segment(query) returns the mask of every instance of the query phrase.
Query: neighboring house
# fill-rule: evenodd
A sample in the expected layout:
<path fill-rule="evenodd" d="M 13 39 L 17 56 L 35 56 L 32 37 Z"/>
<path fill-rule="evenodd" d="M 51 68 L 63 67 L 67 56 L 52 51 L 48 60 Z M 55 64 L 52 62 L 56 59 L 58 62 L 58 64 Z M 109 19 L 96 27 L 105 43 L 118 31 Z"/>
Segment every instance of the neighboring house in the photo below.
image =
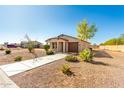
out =
<path fill-rule="evenodd" d="M 28 42 L 26 41 L 21 41 L 20 46 L 22 48 L 27 48 L 28 44 Z"/>
<path fill-rule="evenodd" d="M 95 44 L 94 44 L 91 46 L 95 49 L 98 49 L 99 47 L 99 45 Z"/>
<path fill-rule="evenodd" d="M 4 47 L 9 48 L 15 48 L 20 47 L 20 44 L 16 43 L 11 43 L 10 45 L 7 41 L 5 44 L 4 42 Z"/>
<path fill-rule="evenodd" d="M 43 44 L 37 41 L 32 41 L 33 44 L 35 48 L 43 48 Z M 21 41 L 20 47 L 21 46 L 23 48 L 27 48 L 29 44 L 29 42 L 27 41 Z"/>
<path fill-rule="evenodd" d="M 20 45 L 16 43 L 12 43 L 14 44 L 9 44 L 8 43 L 7 48 L 15 48 L 20 47 Z"/>
<path fill-rule="evenodd" d="M 10 43 L 7 42 L 4 42 L 3 46 L 4 44 L 4 47 L 8 47 L 6 46 Z"/>
<path fill-rule="evenodd" d="M 92 48 L 92 47 L 89 42 L 85 41 L 82 41 L 74 37 L 67 35 L 62 34 L 56 37 L 50 38 L 46 40 L 47 44 L 49 44 L 51 49 L 52 49 L 56 52 L 79 52 L 83 50 L 85 48 Z"/>

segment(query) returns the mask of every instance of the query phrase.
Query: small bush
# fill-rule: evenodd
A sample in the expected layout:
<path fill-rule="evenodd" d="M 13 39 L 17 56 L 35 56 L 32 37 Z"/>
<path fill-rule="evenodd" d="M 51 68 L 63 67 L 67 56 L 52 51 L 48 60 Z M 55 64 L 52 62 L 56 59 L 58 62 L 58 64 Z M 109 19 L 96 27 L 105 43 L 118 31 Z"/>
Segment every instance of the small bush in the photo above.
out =
<path fill-rule="evenodd" d="M 30 46 L 31 47 L 28 47 L 29 52 L 32 53 L 34 48 Z"/>
<path fill-rule="evenodd" d="M 33 53 L 34 51 L 35 45 L 33 41 L 29 41 L 27 47 L 30 53 Z"/>
<path fill-rule="evenodd" d="M 12 52 L 10 51 L 12 50 L 9 49 L 5 50 L 6 55 L 7 54 L 10 54 Z"/>
<path fill-rule="evenodd" d="M 67 75 L 71 75 L 72 73 L 70 69 L 70 66 L 68 64 L 64 64 L 62 67 L 62 69 L 61 69 L 63 73 Z"/>
<path fill-rule="evenodd" d="M 46 52 L 50 49 L 50 46 L 48 45 L 44 45 L 43 48 L 44 48 Z"/>
<path fill-rule="evenodd" d="M 89 49 L 85 49 L 81 52 L 80 53 L 81 60 L 82 59 L 84 60 L 82 61 L 91 62 L 93 58 L 93 54 L 91 50 Z"/>
<path fill-rule="evenodd" d="M 55 53 L 51 50 L 50 50 L 45 53 L 48 55 L 53 55 Z"/>
<path fill-rule="evenodd" d="M 22 61 L 22 56 L 18 56 L 14 58 L 16 59 L 13 61 Z"/>
<path fill-rule="evenodd" d="M 77 62 L 78 60 L 76 56 L 66 56 L 65 59 L 66 61 L 73 62 Z"/>

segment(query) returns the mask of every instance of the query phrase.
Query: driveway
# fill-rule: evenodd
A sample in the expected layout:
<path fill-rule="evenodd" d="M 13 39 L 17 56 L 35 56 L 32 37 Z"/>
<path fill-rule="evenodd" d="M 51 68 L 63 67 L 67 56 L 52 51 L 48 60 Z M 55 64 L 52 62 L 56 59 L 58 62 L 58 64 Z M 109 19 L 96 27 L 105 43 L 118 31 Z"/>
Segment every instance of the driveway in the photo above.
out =
<path fill-rule="evenodd" d="M 18 88 L 18 86 L 10 79 L 8 77 L 0 68 L 0 88 Z"/>
<path fill-rule="evenodd" d="M 54 54 L 56 55 L 51 55 L 42 57 L 35 59 L 28 60 L 15 63 L 5 65 L 1 65 L 0 68 L 9 76 L 15 75 L 16 74 L 21 73 L 34 68 L 38 67 L 42 65 L 47 64 L 60 59 L 64 58 L 66 55 L 67 54 Z"/>

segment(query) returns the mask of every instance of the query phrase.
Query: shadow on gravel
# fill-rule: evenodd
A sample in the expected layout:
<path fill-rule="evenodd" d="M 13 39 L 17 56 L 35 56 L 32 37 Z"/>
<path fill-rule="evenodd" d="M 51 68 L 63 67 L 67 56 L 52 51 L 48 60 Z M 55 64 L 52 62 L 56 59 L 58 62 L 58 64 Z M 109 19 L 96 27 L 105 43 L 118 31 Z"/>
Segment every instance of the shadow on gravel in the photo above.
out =
<path fill-rule="evenodd" d="M 93 61 L 91 62 L 86 62 L 88 63 L 96 65 L 100 65 L 107 66 L 111 66 L 109 64 L 101 62 Z"/>
<path fill-rule="evenodd" d="M 98 51 L 94 50 L 94 56 L 96 57 L 103 58 L 101 57 L 109 58 L 113 58 L 111 55 L 104 51 Z"/>
<path fill-rule="evenodd" d="M 74 72 L 70 71 L 69 70 L 66 74 L 66 75 L 72 77 L 70 76 L 75 76 Z"/>

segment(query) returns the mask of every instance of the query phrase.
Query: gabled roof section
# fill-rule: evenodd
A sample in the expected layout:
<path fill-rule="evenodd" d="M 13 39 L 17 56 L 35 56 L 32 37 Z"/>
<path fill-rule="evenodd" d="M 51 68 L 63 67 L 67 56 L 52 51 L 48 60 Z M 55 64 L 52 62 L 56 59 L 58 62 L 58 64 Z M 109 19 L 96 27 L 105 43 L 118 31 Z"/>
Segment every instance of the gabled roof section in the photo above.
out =
<path fill-rule="evenodd" d="M 78 38 L 67 35 L 63 34 L 61 34 L 57 37 L 63 37 L 64 36 L 76 39 Z"/>
<path fill-rule="evenodd" d="M 63 37 L 64 36 L 68 37 L 79 40 L 80 41 L 82 41 L 77 38 L 72 36 L 71 36 L 63 34 L 62 34 L 57 37 Z M 84 41 L 83 39 L 83 42 L 89 43 L 91 42 Z"/>
<path fill-rule="evenodd" d="M 67 37 L 75 39 L 80 41 L 82 41 L 78 39 L 78 38 L 71 36 L 63 34 L 61 34 L 56 37 L 50 38 L 46 40 L 47 43 L 48 40 L 55 39 L 62 39 L 68 41 L 66 38 L 63 37 Z M 91 44 L 89 42 L 85 41 L 82 42 L 85 42 Z"/>
<path fill-rule="evenodd" d="M 57 40 L 61 39 L 67 41 L 69 41 L 67 39 L 59 37 L 52 37 L 54 38 L 50 38 L 46 40 L 46 42 L 52 39 L 59 39 Z"/>

